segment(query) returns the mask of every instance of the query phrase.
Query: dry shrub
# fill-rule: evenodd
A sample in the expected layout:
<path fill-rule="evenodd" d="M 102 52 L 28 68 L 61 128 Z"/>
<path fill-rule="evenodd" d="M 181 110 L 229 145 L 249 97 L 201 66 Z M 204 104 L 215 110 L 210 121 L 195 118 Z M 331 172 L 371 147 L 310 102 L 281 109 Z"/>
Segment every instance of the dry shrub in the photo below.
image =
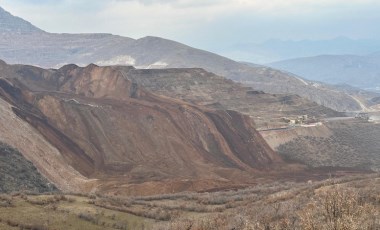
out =
<path fill-rule="evenodd" d="M 160 208 L 155 208 L 147 210 L 134 210 L 134 209 L 123 206 L 115 206 L 105 203 L 100 203 L 94 202 L 94 206 L 95 205 L 99 207 L 115 211 L 128 213 L 137 216 L 145 217 L 146 218 L 158 220 L 163 221 L 168 221 L 171 219 L 172 215 L 169 211 L 164 210 Z"/>
<path fill-rule="evenodd" d="M 216 194 L 209 194 L 209 195 L 202 197 L 199 199 L 199 203 L 206 205 L 221 205 L 225 204 L 229 201 L 228 197 Z"/>
<path fill-rule="evenodd" d="M 219 214 L 211 212 L 204 212 L 201 217 L 195 219 L 177 218 L 168 223 L 162 223 L 156 226 L 155 229 L 164 229 L 175 230 L 179 229 L 200 230 L 216 229 L 225 230 L 229 229 L 242 230 L 291 230 L 295 229 L 310 230 L 354 230 L 358 229 L 375 230 L 380 229 L 380 180 L 371 180 L 371 186 L 366 185 L 352 186 L 354 180 L 350 178 L 344 178 L 338 181 L 329 181 L 321 183 L 316 183 L 312 185 L 308 184 L 301 185 L 290 189 L 286 188 L 282 192 L 278 186 L 267 187 L 267 195 L 264 190 L 252 189 L 242 191 L 230 192 L 231 191 L 215 194 L 217 199 L 210 199 L 210 194 L 199 194 L 195 200 L 199 203 L 182 205 L 180 211 L 206 211 L 206 209 L 219 207 L 217 206 L 206 206 L 224 201 L 229 201 L 224 207 L 232 208 Z M 246 191 L 258 191 L 263 195 L 257 195 L 252 199 L 248 199 L 253 194 Z M 234 202 L 235 198 L 230 199 L 235 196 L 244 196 L 244 201 Z M 220 200 L 219 196 L 226 196 L 226 198 Z M 338 187 L 337 183 L 344 183 Z M 238 205 L 233 208 L 231 204 Z"/>
<path fill-rule="evenodd" d="M 19 227 L 20 229 L 25 230 L 48 230 L 48 227 L 47 227 L 43 225 L 36 224 L 26 225 L 20 224 Z"/>
<path fill-rule="evenodd" d="M 7 195 L 0 195 L 0 207 L 12 207 L 13 205 L 13 198 L 11 196 Z"/>
<path fill-rule="evenodd" d="M 6 224 L 12 227 L 18 227 L 19 225 L 19 223 L 12 220 L 8 220 L 7 219 Z"/>
<path fill-rule="evenodd" d="M 93 200 L 97 198 L 96 194 L 91 193 L 91 194 L 88 195 L 88 198 Z"/>
<path fill-rule="evenodd" d="M 128 226 L 128 224 L 127 223 L 117 222 L 119 223 L 114 223 L 112 226 L 112 228 L 117 229 L 125 230 L 129 229 Z"/>
<path fill-rule="evenodd" d="M 24 200 L 31 204 L 35 205 L 39 205 L 44 206 L 42 205 L 47 205 L 58 202 L 54 197 L 48 197 L 41 199 L 37 197 L 38 198 L 32 198 L 28 197 Z"/>
<path fill-rule="evenodd" d="M 369 203 L 365 203 L 359 202 L 359 198 L 358 193 L 348 189 L 342 189 L 335 187 L 332 189 L 326 190 L 316 197 L 315 201 L 307 205 L 307 206 L 300 214 L 300 224 L 302 229 L 309 230 L 319 229 L 334 230 L 375 229 L 380 228 L 378 216 L 380 214 L 378 208 Z"/>
<path fill-rule="evenodd" d="M 156 230 L 213 230 L 217 230 L 246 229 L 244 230 L 255 229 L 249 226 L 253 226 L 246 218 L 240 215 L 233 215 L 229 216 L 222 214 L 217 214 L 219 215 L 207 216 L 202 218 L 190 219 L 189 218 L 181 219 L 176 220 L 169 223 L 162 223 L 153 227 Z"/>
<path fill-rule="evenodd" d="M 80 213 L 78 214 L 78 218 L 79 218 L 86 221 L 90 222 L 94 224 L 98 224 L 99 218 L 96 216 L 89 213 Z"/>
<path fill-rule="evenodd" d="M 73 198 L 67 197 L 64 195 L 56 195 L 52 196 L 44 197 L 43 198 L 36 196 L 37 197 L 29 196 L 22 196 L 23 199 L 29 203 L 34 205 L 49 206 L 61 202 L 59 201 L 71 202 L 69 203 L 75 202 L 75 199 Z"/>
<path fill-rule="evenodd" d="M 98 206 L 103 207 L 111 207 L 109 206 L 116 207 L 130 207 L 133 203 L 134 205 L 134 200 L 126 198 L 114 197 L 102 197 L 104 198 L 92 199 L 89 202 L 93 203 Z"/>

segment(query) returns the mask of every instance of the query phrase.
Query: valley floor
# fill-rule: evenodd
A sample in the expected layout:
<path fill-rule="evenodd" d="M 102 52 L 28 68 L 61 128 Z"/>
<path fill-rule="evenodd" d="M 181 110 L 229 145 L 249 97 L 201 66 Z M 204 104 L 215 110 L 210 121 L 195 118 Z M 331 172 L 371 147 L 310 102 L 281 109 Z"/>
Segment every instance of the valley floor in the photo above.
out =
<path fill-rule="evenodd" d="M 183 193 L 138 197 L 126 197 L 74 194 L 35 194 L 15 193 L 8 195 L 0 195 L 0 229 L 107 229 L 231 229 L 380 229 L 380 175 L 376 174 L 366 175 L 348 176 L 337 179 L 330 179 L 318 182 L 309 181 L 305 183 L 272 183 L 239 190 L 233 190 L 208 193 Z"/>

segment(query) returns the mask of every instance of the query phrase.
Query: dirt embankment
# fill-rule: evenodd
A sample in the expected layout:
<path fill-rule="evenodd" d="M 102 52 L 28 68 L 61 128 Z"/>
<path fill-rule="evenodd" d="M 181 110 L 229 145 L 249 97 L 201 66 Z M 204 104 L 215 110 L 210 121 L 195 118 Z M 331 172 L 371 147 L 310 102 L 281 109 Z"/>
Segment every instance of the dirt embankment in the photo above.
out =
<path fill-rule="evenodd" d="M 332 131 L 327 127 L 324 125 L 320 125 L 322 126 L 308 127 L 298 127 L 286 129 L 279 130 L 261 131 L 260 133 L 267 142 L 271 147 L 271 148 L 275 150 L 281 145 L 291 141 L 299 137 L 304 137 L 308 136 L 313 137 L 322 137 L 327 138 L 332 135 L 333 135 Z"/>

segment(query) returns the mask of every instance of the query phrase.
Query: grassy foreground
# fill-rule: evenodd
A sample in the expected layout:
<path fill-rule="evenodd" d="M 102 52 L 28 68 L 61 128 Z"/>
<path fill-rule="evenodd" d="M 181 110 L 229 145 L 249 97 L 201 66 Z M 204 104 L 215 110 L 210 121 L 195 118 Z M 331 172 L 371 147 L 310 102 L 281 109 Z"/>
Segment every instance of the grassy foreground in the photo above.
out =
<path fill-rule="evenodd" d="M 380 174 L 361 176 L 354 176 L 317 182 L 300 183 L 288 182 L 267 184 L 241 190 L 224 191 L 209 193 L 187 193 L 171 194 L 143 197 L 123 197 L 105 196 L 93 194 L 88 195 L 32 194 L 17 193 L 6 195 L 0 195 L 0 229 L 28 229 L 32 230 L 51 229 L 143 229 L 170 229 L 174 230 L 189 229 L 197 230 L 258 229 L 266 230 L 277 229 L 308 229 L 347 230 L 362 229 L 373 230 L 380 229 Z"/>

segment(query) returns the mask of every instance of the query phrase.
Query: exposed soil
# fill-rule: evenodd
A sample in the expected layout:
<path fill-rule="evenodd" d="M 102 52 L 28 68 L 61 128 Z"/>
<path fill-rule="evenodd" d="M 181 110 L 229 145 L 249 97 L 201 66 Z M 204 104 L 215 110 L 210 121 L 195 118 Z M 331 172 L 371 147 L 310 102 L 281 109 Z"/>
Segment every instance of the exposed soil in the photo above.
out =
<path fill-rule="evenodd" d="M 10 66 L 3 64 L 4 76 L 0 82 L 0 97 L 4 99 L 13 113 L 8 115 L 8 119 L 17 119 L 25 122 L 35 130 L 33 136 L 40 135 L 60 154 L 48 156 L 46 161 L 35 155 L 36 151 L 20 148 L 48 179 L 55 183 L 62 190 L 87 192 L 91 191 L 147 194 L 159 192 L 163 193 L 190 190 L 197 191 L 250 183 L 264 171 L 276 171 L 287 167 L 282 160 L 267 144 L 260 134 L 255 130 L 253 121 L 249 117 L 233 111 L 215 110 L 174 99 L 155 95 L 129 80 L 116 68 L 90 65 L 84 69 L 71 64 L 58 70 L 45 70 L 28 66 Z M 18 130 L 14 130 L 14 135 L 6 135 L 7 143 L 17 146 L 17 136 Z M 37 147 L 45 156 L 50 149 L 37 142 Z M 59 165 L 60 173 L 56 175 L 52 162 Z"/>

